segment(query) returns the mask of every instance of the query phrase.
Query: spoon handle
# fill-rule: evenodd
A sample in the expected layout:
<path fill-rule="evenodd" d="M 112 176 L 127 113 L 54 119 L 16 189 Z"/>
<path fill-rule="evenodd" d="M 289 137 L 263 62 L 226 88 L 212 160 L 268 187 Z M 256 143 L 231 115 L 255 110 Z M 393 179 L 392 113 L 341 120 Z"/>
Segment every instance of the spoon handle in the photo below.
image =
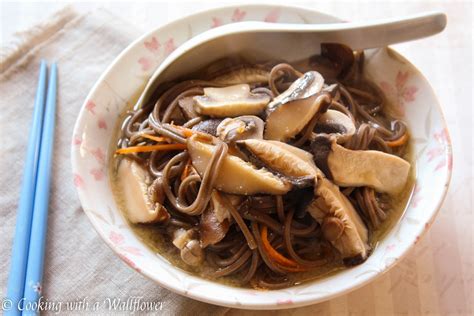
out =
<path fill-rule="evenodd" d="M 276 27 L 281 30 L 300 32 L 316 32 L 319 42 L 325 42 L 325 41 L 342 43 L 347 45 L 353 49 L 358 50 L 385 46 L 389 45 L 418 39 L 436 34 L 444 30 L 447 22 L 446 14 L 439 12 L 427 12 L 421 14 L 400 18 L 377 20 L 366 22 L 352 22 L 346 23 L 301 25 L 289 24 L 269 25 L 270 29 Z"/>

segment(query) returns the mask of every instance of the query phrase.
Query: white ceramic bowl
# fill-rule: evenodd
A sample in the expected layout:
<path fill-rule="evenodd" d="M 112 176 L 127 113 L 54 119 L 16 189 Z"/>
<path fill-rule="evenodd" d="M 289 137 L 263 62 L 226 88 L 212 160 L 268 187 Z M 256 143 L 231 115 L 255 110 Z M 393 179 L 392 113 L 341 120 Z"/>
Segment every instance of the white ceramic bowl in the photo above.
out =
<path fill-rule="evenodd" d="M 391 49 L 380 49 L 367 52 L 366 69 L 372 80 L 382 88 L 394 105 L 391 111 L 406 121 L 412 134 L 416 159 L 416 186 L 408 206 L 402 218 L 386 236 L 365 263 L 327 278 L 281 290 L 265 291 L 231 287 L 203 279 L 176 268 L 144 245 L 132 231 L 116 205 L 108 179 L 107 166 L 110 146 L 119 114 L 133 102 L 154 70 L 171 51 L 192 36 L 218 25 L 244 20 L 258 20 L 297 23 L 328 23 L 341 21 L 334 17 L 302 8 L 262 5 L 226 7 L 194 14 L 161 27 L 142 36 L 127 47 L 113 62 L 98 80 L 85 101 L 75 126 L 72 147 L 72 165 L 75 185 L 84 210 L 94 227 L 104 240 L 129 266 L 172 291 L 205 302 L 232 307 L 252 309 L 273 309 L 290 308 L 317 303 L 358 288 L 385 272 L 403 257 L 429 227 L 441 205 L 449 183 L 452 166 L 452 155 L 450 139 L 442 112 L 434 92 L 425 78 L 412 64 Z"/>

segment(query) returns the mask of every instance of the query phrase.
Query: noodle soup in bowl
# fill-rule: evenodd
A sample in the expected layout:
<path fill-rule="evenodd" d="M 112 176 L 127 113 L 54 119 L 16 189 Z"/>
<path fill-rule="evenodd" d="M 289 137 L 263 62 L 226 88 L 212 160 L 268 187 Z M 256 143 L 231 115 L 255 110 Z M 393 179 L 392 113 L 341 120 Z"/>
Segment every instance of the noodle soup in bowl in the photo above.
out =
<path fill-rule="evenodd" d="M 195 269 L 175 255 L 177 246 L 164 238 L 158 224 L 130 224 L 130 216 L 124 208 L 127 197 L 117 184 L 117 164 L 121 163 L 116 152 L 121 126 L 128 110 L 132 109 L 149 78 L 166 56 L 192 36 L 222 24 L 246 20 L 297 23 L 324 23 L 339 22 L 337 18 L 301 8 L 259 5 L 221 8 L 192 15 L 145 34 L 122 52 L 103 74 L 87 97 L 75 126 L 72 153 L 74 180 L 84 210 L 95 228 L 104 240 L 129 266 L 163 286 L 177 293 L 199 300 L 219 305 L 252 309 L 267 309 L 290 308 L 317 303 L 360 287 L 386 271 L 399 261 L 429 227 L 441 204 L 448 186 L 452 167 L 451 145 L 443 116 L 434 92 L 420 72 L 404 58 L 388 47 L 364 51 L 363 61 L 364 76 L 385 99 L 384 115 L 405 122 L 410 143 L 401 157 L 412 164 L 402 194 L 391 200 L 392 210 L 380 229 L 370 229 L 370 214 L 361 216 L 361 221 L 369 227 L 370 246 L 364 261 L 348 268 L 336 264 L 331 269 L 321 270 L 316 274 L 303 273 L 298 281 L 286 287 L 263 291 L 257 286 L 238 287 L 231 279 L 220 280 L 205 278 L 204 269 Z M 270 223 L 266 232 L 259 237 L 272 238 Z M 168 216 L 177 222 L 176 212 L 168 210 Z M 284 253 L 282 261 L 293 264 L 293 260 Z M 283 248 L 273 243 L 274 249 L 281 254 Z M 234 262 L 239 260 L 243 255 L 238 253 Z M 261 95 L 263 90 L 251 91 Z M 347 191 L 348 201 L 353 198 Z M 359 93 L 353 88 L 351 93 Z"/>

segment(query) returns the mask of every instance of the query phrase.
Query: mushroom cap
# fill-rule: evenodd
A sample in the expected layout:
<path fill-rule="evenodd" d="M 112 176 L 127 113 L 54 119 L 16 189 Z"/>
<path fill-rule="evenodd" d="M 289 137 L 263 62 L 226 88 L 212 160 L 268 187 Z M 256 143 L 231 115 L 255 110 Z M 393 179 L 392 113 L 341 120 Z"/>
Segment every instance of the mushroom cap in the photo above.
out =
<path fill-rule="evenodd" d="M 193 266 L 197 266 L 201 264 L 203 262 L 204 258 L 204 254 L 200 244 L 198 240 L 193 239 L 189 241 L 188 241 L 182 249 L 180 255 L 182 260 L 187 264 Z"/>
<path fill-rule="evenodd" d="M 191 229 L 178 228 L 173 231 L 172 230 L 173 242 L 172 240 L 173 245 L 179 249 L 182 249 L 186 244 L 189 240 L 193 239 L 196 233 L 195 230 Z"/>
<path fill-rule="evenodd" d="M 267 107 L 267 115 L 265 133 L 265 139 L 282 141 L 286 141 L 290 139 L 300 132 L 318 112 L 325 112 L 330 103 L 331 99 L 331 94 L 324 92 L 320 92 L 324 84 L 324 78 L 317 72 L 313 71 L 309 71 L 297 80 L 285 91 L 274 99 Z"/>
<path fill-rule="evenodd" d="M 335 136 L 338 143 L 343 143 L 352 137 L 356 133 L 356 128 L 352 119 L 343 113 L 339 111 L 333 110 L 328 110 L 319 117 L 315 127 L 315 132 L 319 134 L 319 133 L 323 133 Z"/>
<path fill-rule="evenodd" d="M 153 223 L 165 221 L 169 218 L 169 214 L 166 209 L 162 204 L 164 197 L 163 192 L 158 190 L 152 191 L 148 189 L 151 182 L 151 178 L 147 170 L 136 162 L 127 158 L 123 158 L 120 162 L 117 175 L 120 188 L 122 192 L 125 205 L 126 214 L 129 221 L 133 223 Z"/>
<path fill-rule="evenodd" d="M 257 169 L 254 165 L 228 153 L 224 158 L 215 181 L 215 188 L 226 193 L 248 195 L 260 193 L 275 194 L 286 194 L 291 188 L 291 184 L 287 182 L 263 168 Z M 200 175 L 203 175 L 215 149 L 214 145 L 201 142 L 196 136 L 192 136 L 187 141 L 187 147 L 192 160 L 192 164 Z"/>
<path fill-rule="evenodd" d="M 225 85 L 233 85 L 245 83 L 249 84 L 262 83 L 267 83 L 269 76 L 269 71 L 261 67 L 249 66 L 247 65 L 230 71 L 220 75 L 212 79 L 212 82 Z"/>
<path fill-rule="evenodd" d="M 222 240 L 225 236 L 229 229 L 229 220 L 226 215 L 221 214 L 225 212 L 230 215 L 228 210 L 223 210 L 221 203 L 215 203 L 216 199 L 212 199 L 211 195 L 212 204 L 212 208 L 208 208 L 201 214 L 199 228 L 201 244 L 202 248 L 215 244 Z M 215 189 L 213 193 L 214 195 Z"/>
<path fill-rule="evenodd" d="M 252 138 L 261 139 L 263 138 L 264 124 L 263 120 L 256 116 L 246 115 L 248 116 L 241 116 L 234 118 L 227 118 L 222 121 L 217 127 L 217 136 L 221 139 L 226 142 L 234 142 L 238 140 L 248 139 Z"/>
<path fill-rule="evenodd" d="M 312 158 L 312 155 L 296 147 L 277 141 L 270 141 L 258 139 L 246 139 L 248 140 L 239 141 L 239 144 L 243 144 L 248 150 L 270 168 L 286 176 L 293 177 L 315 176 L 318 174 L 318 170 Z"/>
<path fill-rule="evenodd" d="M 233 117 L 243 115 L 254 115 L 262 112 L 270 101 L 270 96 L 262 93 L 252 93 L 248 84 L 239 84 L 220 88 L 204 88 L 204 95 L 193 97 L 197 112 L 201 114 L 216 117 Z"/>
<path fill-rule="evenodd" d="M 385 192 L 391 194 L 396 194 L 402 191 L 407 182 L 411 166 L 410 163 L 397 156 L 374 150 L 349 150 L 336 143 L 334 139 L 321 135 L 316 137 L 312 144 L 312 148 L 316 165 L 324 172 L 326 176 L 334 181 L 337 185 L 347 187 L 369 186 L 380 192 Z"/>
<path fill-rule="evenodd" d="M 329 221 L 336 221 L 332 217 L 337 218 L 337 225 L 343 223 L 343 229 L 342 233 L 337 231 L 329 236 L 333 240 L 329 240 L 340 253 L 347 264 L 359 263 L 363 261 L 367 258 L 369 246 L 368 243 L 368 233 L 367 228 L 353 206 L 344 194 L 341 193 L 338 187 L 329 180 L 325 178 L 320 178 L 315 188 L 315 197 L 306 210 L 322 225 L 328 225 Z"/>
<path fill-rule="evenodd" d="M 199 116 L 194 107 L 194 101 L 192 96 L 187 96 L 189 97 L 184 97 L 180 99 L 179 98 L 178 105 L 182 110 L 184 117 L 188 120 L 190 120 Z"/>
<path fill-rule="evenodd" d="M 192 131 L 193 130 L 209 134 L 213 136 L 217 136 L 217 129 L 219 125 L 222 121 L 222 119 L 219 119 L 211 118 L 200 122 L 192 127 Z"/>

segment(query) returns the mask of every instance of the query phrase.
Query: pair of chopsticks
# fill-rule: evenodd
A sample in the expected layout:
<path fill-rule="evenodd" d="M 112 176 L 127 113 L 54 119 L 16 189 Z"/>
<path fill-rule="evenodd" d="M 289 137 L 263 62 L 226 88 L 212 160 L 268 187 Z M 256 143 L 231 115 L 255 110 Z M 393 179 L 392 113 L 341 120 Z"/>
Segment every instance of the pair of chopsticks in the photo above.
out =
<path fill-rule="evenodd" d="M 11 259 L 11 265 L 7 289 L 7 296 L 2 305 L 5 315 L 21 315 L 24 308 L 23 314 L 34 314 L 38 311 L 25 310 L 40 298 L 43 271 L 48 211 L 52 156 L 53 152 L 57 81 L 57 69 L 56 64 L 52 63 L 50 73 L 49 82 L 47 82 L 47 62 L 41 61 L 39 79 L 28 145 L 19 203 L 16 226 Z"/>

